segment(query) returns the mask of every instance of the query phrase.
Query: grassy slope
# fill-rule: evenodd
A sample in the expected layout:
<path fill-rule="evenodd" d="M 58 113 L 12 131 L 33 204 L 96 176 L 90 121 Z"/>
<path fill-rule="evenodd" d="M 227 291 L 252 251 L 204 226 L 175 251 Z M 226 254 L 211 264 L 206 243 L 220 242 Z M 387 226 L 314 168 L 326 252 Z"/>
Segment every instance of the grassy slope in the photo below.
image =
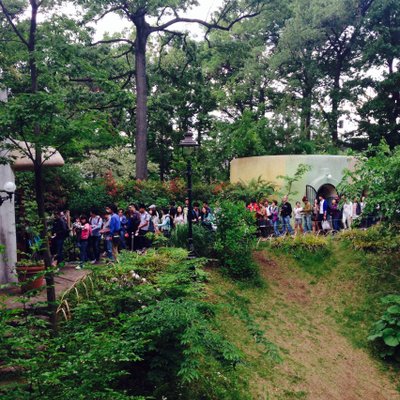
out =
<path fill-rule="evenodd" d="M 380 315 L 379 299 L 382 295 L 396 291 L 400 279 L 393 275 L 393 258 L 389 259 L 354 251 L 342 244 L 332 243 L 332 255 L 320 255 L 295 258 L 267 250 L 256 252 L 255 256 L 266 282 L 265 287 L 254 288 L 229 282 L 216 272 L 211 272 L 210 298 L 222 303 L 219 313 L 221 327 L 229 338 L 240 347 L 246 355 L 246 364 L 241 367 L 241 373 L 250 380 L 249 392 L 251 399 L 400 399 L 396 389 L 395 374 L 373 358 L 366 338 L 370 325 Z M 279 347 L 278 353 L 274 345 Z"/>

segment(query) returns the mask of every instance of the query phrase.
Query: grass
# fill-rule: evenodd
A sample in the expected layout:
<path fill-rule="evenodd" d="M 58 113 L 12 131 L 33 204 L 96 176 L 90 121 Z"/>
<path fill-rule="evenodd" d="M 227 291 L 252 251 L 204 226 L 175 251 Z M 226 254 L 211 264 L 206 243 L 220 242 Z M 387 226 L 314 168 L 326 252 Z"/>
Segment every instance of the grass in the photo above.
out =
<path fill-rule="evenodd" d="M 389 382 L 397 368 L 385 364 L 378 359 L 367 338 L 372 323 L 378 319 L 382 310 L 379 300 L 382 296 L 395 291 L 400 287 L 399 256 L 366 253 L 361 250 L 355 250 L 347 241 L 334 238 L 325 239 L 326 243 L 304 252 L 296 242 L 296 250 L 283 246 L 276 247 L 262 243 L 262 250 L 255 253 L 255 259 L 260 265 L 266 283 L 258 287 L 252 287 L 224 279 L 217 271 L 211 270 L 208 291 L 211 299 L 222 304 L 218 312 L 219 327 L 231 341 L 236 344 L 245 355 L 245 362 L 240 368 L 243 379 L 249 381 L 250 398 L 255 399 L 308 399 L 312 392 L 315 399 L 315 388 L 311 387 L 315 375 L 328 386 L 329 395 L 343 399 L 340 385 L 335 385 L 345 368 L 349 368 L 347 360 L 361 357 L 355 371 L 349 370 L 347 375 L 360 374 L 360 382 L 371 382 L 371 386 L 364 389 L 372 394 L 364 399 L 372 399 L 376 385 L 387 389 L 392 386 Z M 380 376 L 379 369 L 386 369 L 385 377 Z M 357 369 L 360 365 L 368 363 L 368 367 Z M 373 361 L 364 354 L 369 354 L 377 360 Z M 307 356 L 302 356 L 303 348 Z"/>

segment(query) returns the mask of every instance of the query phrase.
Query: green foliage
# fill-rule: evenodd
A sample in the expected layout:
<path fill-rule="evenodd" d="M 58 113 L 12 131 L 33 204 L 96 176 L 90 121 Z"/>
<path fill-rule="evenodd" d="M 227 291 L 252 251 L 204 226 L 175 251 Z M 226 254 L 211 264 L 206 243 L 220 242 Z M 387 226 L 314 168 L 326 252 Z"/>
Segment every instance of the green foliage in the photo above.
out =
<path fill-rule="evenodd" d="M 254 246 L 256 226 L 255 225 L 255 216 L 246 209 L 244 203 L 238 202 L 222 201 L 216 214 L 216 223 L 218 227 L 216 234 L 215 250 L 225 272 L 233 278 L 250 280 L 258 278 L 258 267 L 252 259 L 252 250 Z"/>
<path fill-rule="evenodd" d="M 279 363 L 283 361 L 277 346 L 271 342 L 266 337 L 266 333 L 259 325 L 251 314 L 250 305 L 248 299 L 243 296 L 238 294 L 236 291 L 230 290 L 224 296 L 228 301 L 227 307 L 232 315 L 237 316 L 245 325 L 250 335 L 254 338 L 255 342 L 262 345 L 263 347 L 264 354 L 275 363 Z"/>
<path fill-rule="evenodd" d="M 330 240 L 327 237 L 309 234 L 305 235 L 296 235 L 295 237 L 287 236 L 283 236 L 276 238 L 272 238 L 267 245 L 278 254 L 289 254 L 296 262 L 296 264 L 307 272 L 318 277 L 322 276 L 330 272 L 335 263 L 335 259 Z"/>
<path fill-rule="evenodd" d="M 203 301 L 206 276 L 201 268 L 206 260 L 200 259 L 188 261 L 186 251 L 181 249 L 164 248 L 150 251 L 142 256 L 129 252 L 121 252 L 119 263 L 107 268 L 98 267 L 63 298 L 60 308 L 67 319 L 61 323 L 57 336 L 49 337 L 45 322 L 33 316 L 26 318 L 17 311 L 2 310 L 0 318 L 0 329 L 3 339 L 0 355 L 4 366 L 14 367 L 12 379 L 0 384 L 0 394 L 3 399 L 22 398 L 62 399 L 72 397 L 90 399 L 142 399 L 151 397 L 223 399 L 240 398 L 241 389 L 237 383 L 235 367 L 242 360 L 242 354 L 219 333 L 214 320 L 214 306 Z"/>
<path fill-rule="evenodd" d="M 111 195 L 107 193 L 107 189 L 103 180 L 97 180 L 87 184 L 83 184 L 81 188 L 75 192 L 70 194 L 67 205 L 73 214 L 88 213 L 93 206 L 95 209 L 104 210 L 106 206 L 113 202 L 113 199 Z"/>
<path fill-rule="evenodd" d="M 199 224 L 193 224 L 193 243 L 196 254 L 201 257 L 206 257 L 211 258 L 214 254 L 215 232 L 211 231 L 204 227 Z M 170 240 L 170 244 L 175 247 L 187 248 L 188 230 L 188 224 L 178 225 L 172 230 Z"/>
<path fill-rule="evenodd" d="M 392 357 L 400 361 L 400 295 L 396 295 L 388 295 L 381 299 L 381 303 L 387 308 L 379 320 L 374 324 L 368 337 L 368 340 L 374 342 L 380 350 L 380 354 L 382 358 Z"/>
<path fill-rule="evenodd" d="M 400 221 L 400 212 L 399 208 L 400 200 L 400 192 L 398 189 L 398 176 L 400 176 L 400 147 L 391 150 L 384 141 L 378 147 L 370 147 L 368 151 L 358 158 L 358 162 L 354 171 L 347 171 L 346 175 L 338 188 L 339 191 L 349 196 L 359 198 L 363 192 L 367 191 L 366 205 L 364 214 L 368 214 L 373 216 L 382 215 L 385 221 L 391 223 Z"/>
<path fill-rule="evenodd" d="M 356 249 L 373 252 L 383 252 L 388 253 L 395 252 L 400 250 L 400 237 L 396 231 L 396 227 L 388 227 L 384 225 L 376 225 L 365 230 L 356 229 L 341 231 L 338 236 L 342 239 L 350 241 L 353 248 Z"/>
<path fill-rule="evenodd" d="M 251 199 L 256 199 L 256 201 L 260 201 L 266 198 L 271 196 L 274 191 L 274 187 L 271 183 L 267 182 L 260 177 L 256 179 L 251 179 L 249 183 L 241 182 L 230 184 L 223 188 L 220 193 L 218 197 L 224 200 L 228 200 L 234 202 L 250 202 Z"/>
<path fill-rule="evenodd" d="M 276 238 L 272 238 L 269 245 L 273 248 L 278 248 L 282 249 L 287 252 L 293 253 L 298 251 L 315 252 L 327 248 L 328 244 L 328 239 L 324 236 L 308 234 L 308 235 L 285 236 L 281 236 Z"/>
<path fill-rule="evenodd" d="M 299 164 L 295 173 L 292 177 L 288 175 L 276 177 L 282 179 L 285 183 L 285 184 L 281 191 L 282 195 L 286 195 L 289 197 L 293 196 L 297 194 L 297 192 L 292 192 L 292 185 L 296 182 L 297 182 L 303 177 L 306 172 L 310 171 L 311 167 L 310 165 L 304 164 Z"/>

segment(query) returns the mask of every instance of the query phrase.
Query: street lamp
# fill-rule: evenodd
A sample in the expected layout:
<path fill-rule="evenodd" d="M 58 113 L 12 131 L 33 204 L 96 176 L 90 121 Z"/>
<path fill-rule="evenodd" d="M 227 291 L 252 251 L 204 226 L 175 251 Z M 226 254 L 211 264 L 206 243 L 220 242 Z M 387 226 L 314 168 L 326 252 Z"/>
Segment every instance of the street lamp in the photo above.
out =
<path fill-rule="evenodd" d="M 16 189 L 16 184 L 10 181 L 4 184 L 3 190 L 0 190 L 0 193 L 6 193 L 6 195 L 0 195 L 0 206 L 7 200 L 9 200 L 11 203 L 12 197 Z"/>
<path fill-rule="evenodd" d="M 188 209 L 188 237 L 187 246 L 189 254 L 188 255 L 189 258 L 196 258 L 194 250 L 193 241 L 192 215 L 193 214 L 192 201 L 192 173 L 191 156 L 195 149 L 199 147 L 199 145 L 197 141 L 193 139 L 192 133 L 188 132 L 185 134 L 185 138 L 180 141 L 179 146 L 181 146 L 183 151 L 187 157 L 187 185 Z"/>

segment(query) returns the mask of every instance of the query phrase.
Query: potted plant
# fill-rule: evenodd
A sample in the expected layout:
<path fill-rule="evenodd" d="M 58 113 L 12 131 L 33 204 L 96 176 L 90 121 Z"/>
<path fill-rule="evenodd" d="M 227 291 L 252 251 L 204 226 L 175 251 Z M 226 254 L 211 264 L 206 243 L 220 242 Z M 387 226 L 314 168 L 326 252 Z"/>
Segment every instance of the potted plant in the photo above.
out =
<path fill-rule="evenodd" d="M 40 289 L 45 283 L 44 276 L 45 266 L 43 260 L 39 259 L 38 255 L 41 247 L 41 241 L 39 241 L 31 246 L 31 254 L 25 253 L 21 253 L 24 257 L 19 260 L 16 265 L 16 269 L 18 277 L 18 280 L 21 285 L 21 289 L 22 293 L 24 293 L 36 289 Z"/>

